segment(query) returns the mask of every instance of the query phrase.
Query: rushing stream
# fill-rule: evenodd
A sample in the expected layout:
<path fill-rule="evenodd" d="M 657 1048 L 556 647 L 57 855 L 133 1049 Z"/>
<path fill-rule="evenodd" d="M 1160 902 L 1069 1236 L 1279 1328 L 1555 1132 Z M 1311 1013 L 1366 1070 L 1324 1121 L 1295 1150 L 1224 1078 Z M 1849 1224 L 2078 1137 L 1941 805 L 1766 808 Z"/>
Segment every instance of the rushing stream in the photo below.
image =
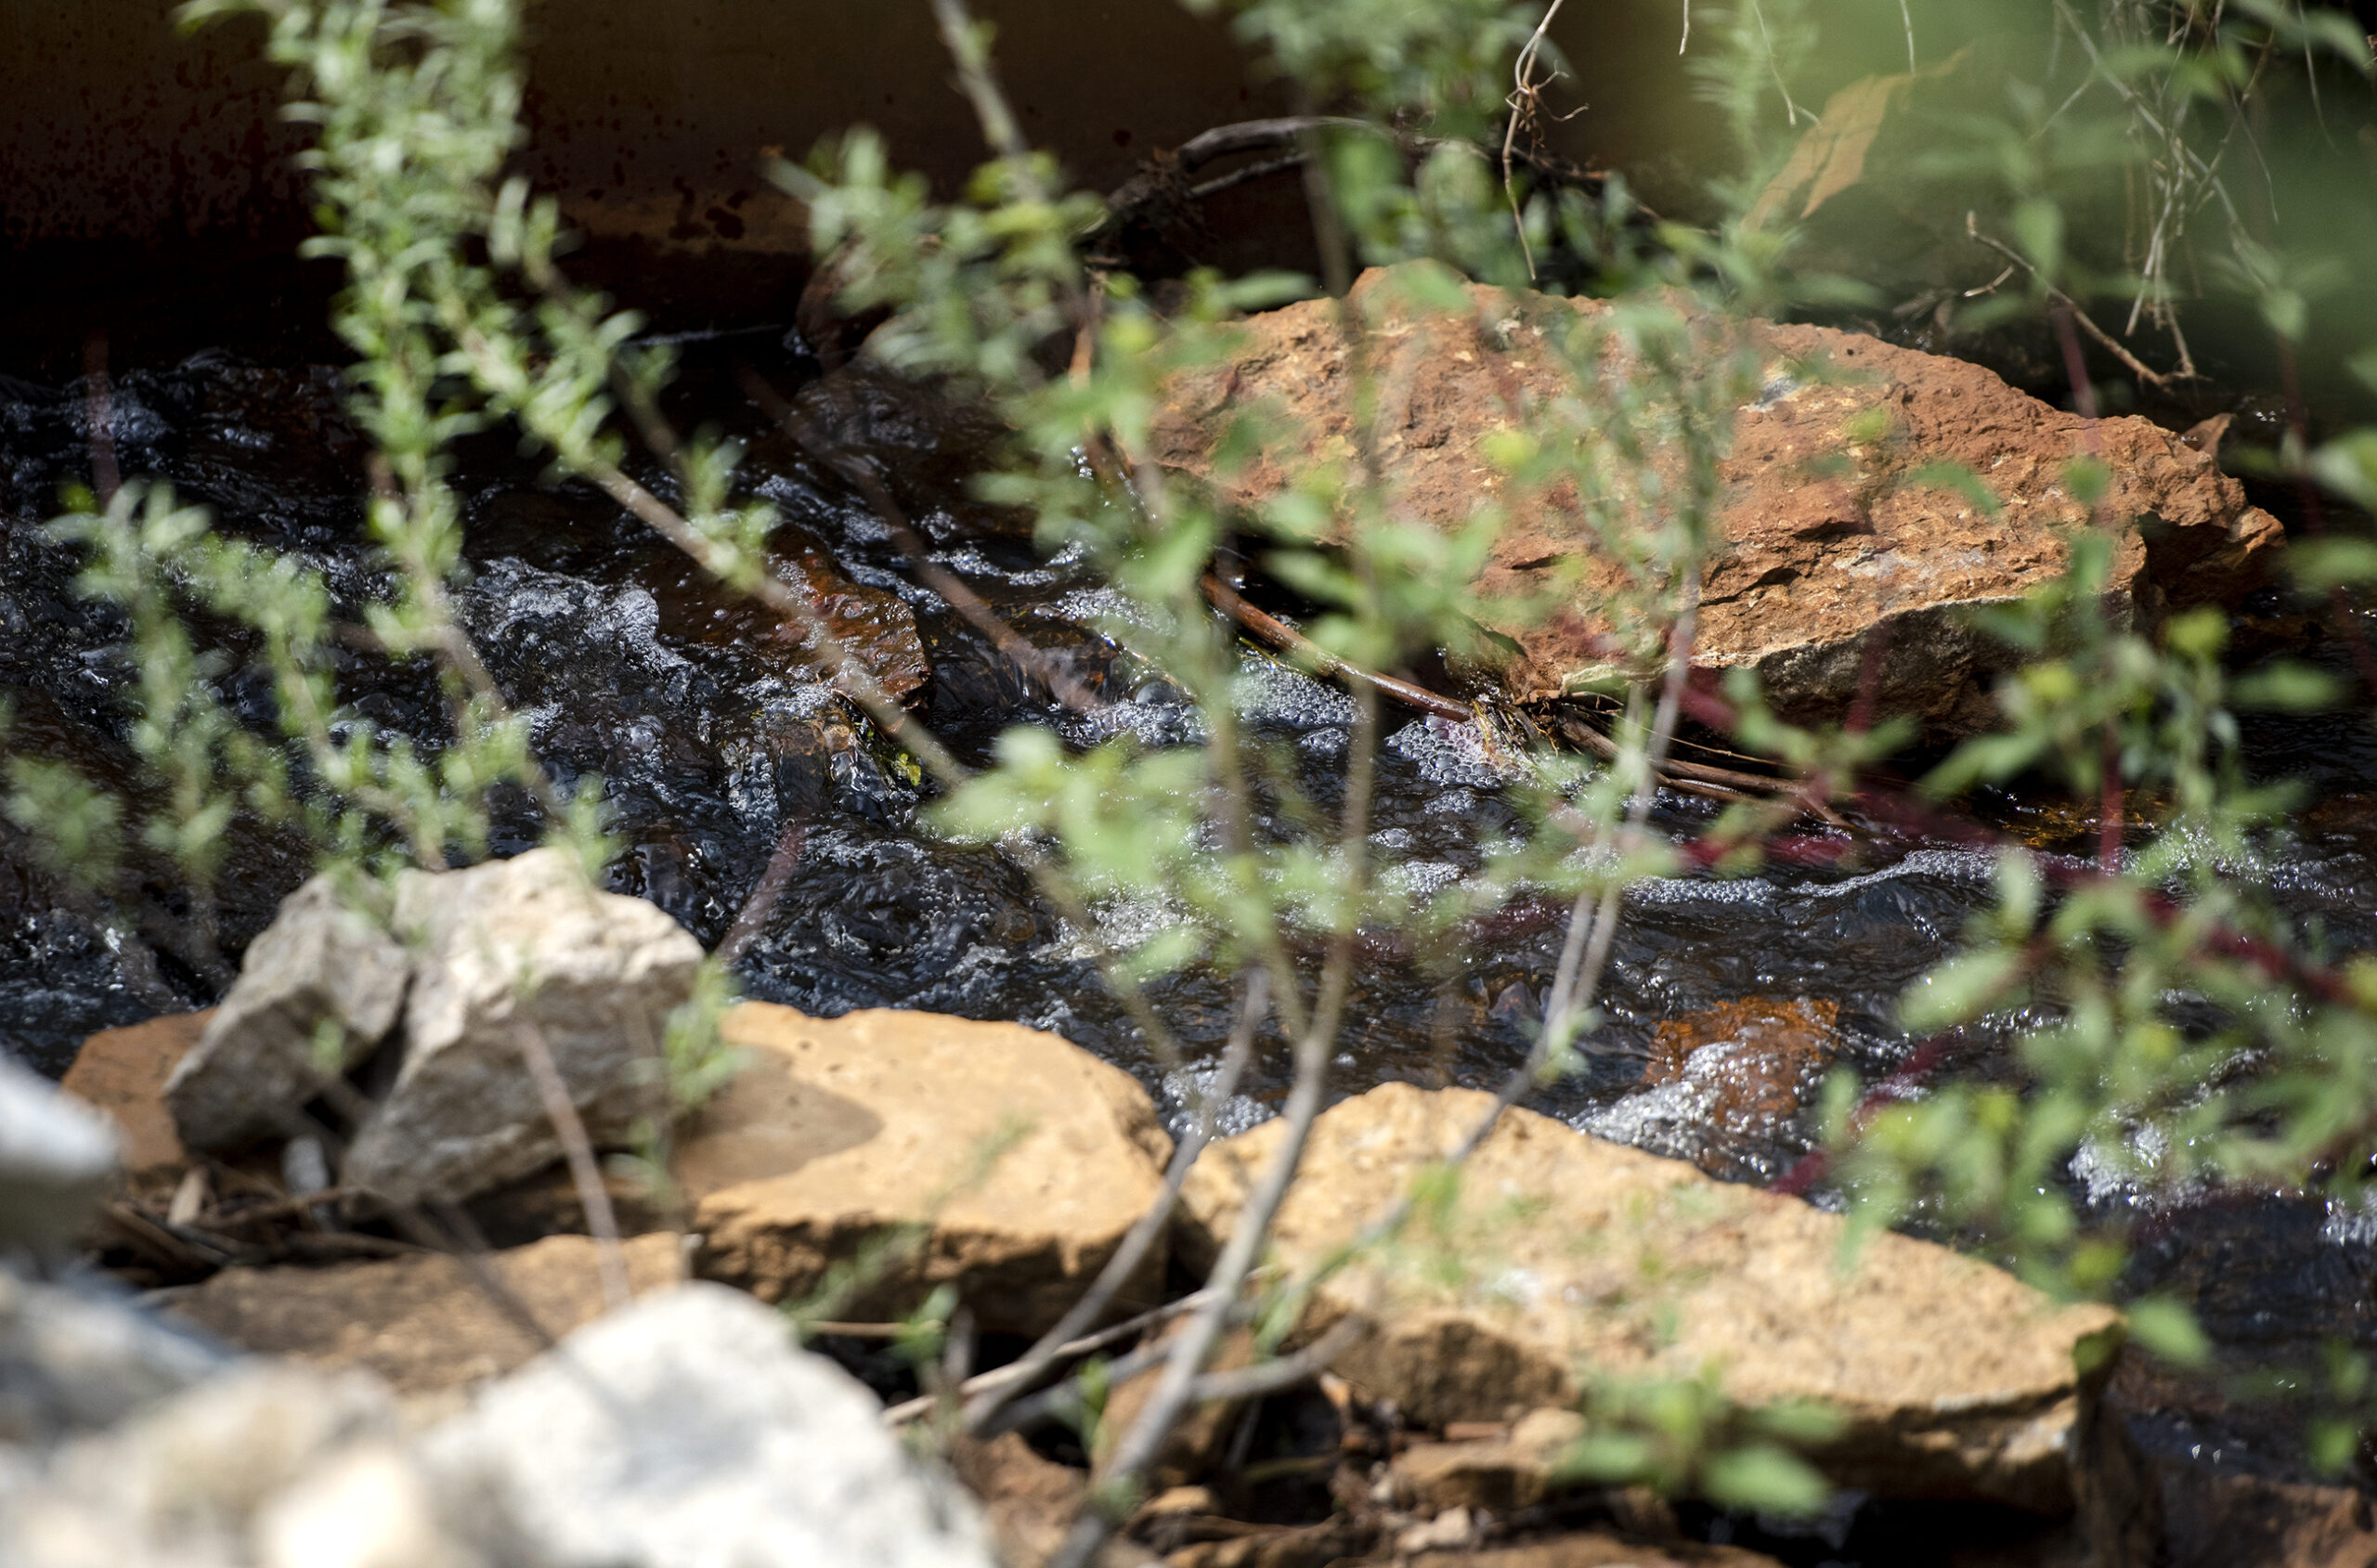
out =
<path fill-rule="evenodd" d="M 492 435 L 468 444 L 455 464 L 474 579 L 459 598 L 464 623 L 557 778 L 604 777 L 624 844 L 610 884 L 656 901 L 713 947 L 726 938 L 773 856 L 792 864 L 781 896 L 740 942 L 736 971 L 747 993 L 823 1014 L 894 1005 L 1051 1028 L 1138 1075 L 1176 1119 L 1227 1030 L 1232 995 L 1212 978 L 1176 978 L 1154 992 L 1193 1055 L 1167 1071 L 1101 990 L 1080 940 L 1036 898 L 1025 871 L 995 849 L 954 847 L 918 829 L 919 789 L 774 626 L 583 486 L 550 483 L 536 462 Z M 968 498 L 964 482 L 989 433 L 897 383 L 852 370 L 828 378 L 768 329 L 689 342 L 674 411 L 747 439 L 744 482 L 788 520 L 775 542 L 781 568 L 830 587 L 836 617 L 862 649 L 890 649 L 911 616 L 925 652 L 914 708 L 962 755 L 981 756 L 1003 727 L 1034 720 L 1084 744 L 1126 728 L 1155 743 L 1190 736 L 1194 719 L 1162 679 L 1094 629 L 1106 596 L 1078 565 L 1039 558 L 1019 521 Z M 1538 1096 L 1537 1108 L 1602 1134 L 1690 1159 L 1728 1178 L 1770 1181 L 1804 1155 L 1813 1136 L 1804 1084 L 1728 1084 L 1723 1052 L 1647 1083 L 1662 1022 L 1740 1003 L 1685 1044 L 1725 1040 L 1724 1018 L 1779 1017 L 1872 1079 L 1899 1066 L 1911 1045 L 1892 1020 L 1895 997 L 1949 950 L 1993 888 L 1981 852 L 1874 838 L 1845 869 L 1656 880 L 1630 893 L 1604 995 L 1608 1017 L 1591 1070 Z M 357 598 L 376 581 L 361 536 L 362 444 L 338 412 L 336 373 L 212 356 L 118 378 L 104 403 L 114 459 L 126 476 L 159 475 L 236 534 L 301 556 Z M 0 694 L 13 708 L 12 750 L 74 759 L 103 779 L 127 777 L 121 622 L 74 597 L 72 556 L 43 533 L 64 485 L 92 473 L 91 389 L 0 385 Z M 2084 1162 L 2074 1176 L 2098 1202 L 2159 1211 L 2140 1269 L 2194 1296 L 2220 1341 L 2275 1356 L 2334 1335 L 2376 1346 L 2377 1214 L 2338 1213 L 2280 1195 L 2173 1200 L 2127 1190 Z M 0 829 L 0 1049 L 55 1074 L 89 1030 L 211 1001 L 225 977 L 164 942 L 114 938 L 103 908 L 77 901 L 13 827 Z M 1383 951 L 1361 972 L 1335 1086 L 1351 1093 L 1389 1079 L 1491 1086 L 1524 1053 L 1560 941 L 1558 919 L 1520 914 L 1485 932 L 1449 974 Z M 2368 726 L 2326 720 L 2264 726 L 2254 738 L 2258 766 L 2308 773 L 2322 798 L 2303 819 L 2276 891 L 2338 950 L 2377 948 L 2377 797 L 2348 793 L 2377 775 Z M 1431 887 L 1474 873 L 1485 843 L 1514 822 L 1474 733 L 1390 710 L 1374 839 L 1396 875 Z M 736 381 L 747 367 L 777 385 L 840 450 L 876 464 L 943 565 L 1040 646 L 1060 652 L 1110 706 L 1089 717 L 1065 713 L 916 577 L 871 507 L 832 469 L 773 429 Z M 1333 688 L 1266 666 L 1246 717 L 1296 749 L 1320 795 L 1343 756 L 1352 705 Z M 235 953 L 307 870 L 302 846 L 252 834 L 233 847 L 219 913 L 223 949 Z M 422 675 L 351 653 L 341 693 L 375 723 L 434 737 L 444 717 Z M 162 874 L 118 913 L 151 934 L 193 917 L 187 895 Z M 1258 1121 L 1285 1086 L 1279 1054 L 1227 1113 L 1232 1128 Z M 2004 1030 L 1961 1041 L 1945 1071 L 1991 1071 Z M 269 717 L 266 684 L 235 669 L 222 689 L 252 719 Z M 2001 819 L 2042 842 L 2074 829 L 2012 799 Z M 1690 832 L 1706 803 L 1666 799 L 1661 826 Z M 526 846 L 534 825 L 518 814 L 503 822 L 498 853 Z M 1115 930 L 1163 917 L 1161 909 L 1109 909 Z"/>

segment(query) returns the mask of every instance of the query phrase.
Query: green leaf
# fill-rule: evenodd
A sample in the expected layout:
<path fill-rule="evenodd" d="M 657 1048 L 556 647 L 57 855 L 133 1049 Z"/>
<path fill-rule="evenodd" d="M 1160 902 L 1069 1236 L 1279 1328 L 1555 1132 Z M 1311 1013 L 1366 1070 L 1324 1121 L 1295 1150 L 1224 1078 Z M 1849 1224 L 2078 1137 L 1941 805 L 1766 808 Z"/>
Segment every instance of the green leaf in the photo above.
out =
<path fill-rule="evenodd" d="M 2020 949 L 1994 948 L 1959 956 L 1936 968 L 1901 996 L 1900 1012 L 1902 1024 L 1914 1034 L 1928 1034 L 1971 1018 L 1994 1006 L 2006 1005 L 2011 999 L 2007 993 L 2022 970 L 2025 962 Z"/>
<path fill-rule="evenodd" d="M 2296 583 L 2306 592 L 2322 593 L 2335 588 L 2377 582 L 2377 540 L 2336 536 L 2306 539 L 2289 547 L 2286 564 Z M 2377 486 L 2377 466 L 2371 466 L 2372 486 Z M 2371 462 L 2377 462 L 2377 447 L 2371 447 Z"/>
<path fill-rule="evenodd" d="M 2322 710 L 2341 706 L 2352 689 L 2348 683 L 2329 673 L 2292 660 L 2278 662 L 2235 680 L 2230 688 L 2231 701 L 2240 708 L 2298 711 Z"/>
<path fill-rule="evenodd" d="M 2159 1296 L 2141 1298 L 2127 1304 L 2124 1311 L 2129 1335 L 2137 1343 L 2159 1357 L 2178 1366 L 2191 1367 L 2204 1366 L 2210 1357 L 2211 1344 L 2189 1308 L 2172 1299 Z"/>
<path fill-rule="evenodd" d="M 1731 1509 L 1804 1516 L 1821 1512 L 1831 1493 L 1829 1484 L 1806 1462 L 1777 1445 L 1753 1444 L 1710 1455 L 1702 1468 L 1701 1489 L 1710 1501 Z"/>

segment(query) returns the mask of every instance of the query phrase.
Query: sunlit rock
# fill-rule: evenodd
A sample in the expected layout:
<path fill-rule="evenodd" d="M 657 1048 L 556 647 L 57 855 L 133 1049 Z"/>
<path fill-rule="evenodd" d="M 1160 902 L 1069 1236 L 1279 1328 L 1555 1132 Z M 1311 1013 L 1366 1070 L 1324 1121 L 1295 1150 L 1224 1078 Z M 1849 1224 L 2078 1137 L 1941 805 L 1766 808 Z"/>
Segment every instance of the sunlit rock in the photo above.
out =
<path fill-rule="evenodd" d="M 182 1060 L 196 1047 L 215 1013 L 211 1009 L 193 1013 L 167 1015 L 130 1026 L 98 1031 L 85 1038 L 59 1085 L 114 1120 L 122 1138 L 123 1167 L 128 1173 L 174 1172 L 188 1161 L 164 1097 L 166 1084 Z"/>
<path fill-rule="evenodd" d="M 1172 1146 L 1136 1081 L 1057 1036 L 1022 1026 L 876 1009 L 828 1021 L 772 1004 L 746 1004 L 727 1015 L 725 1039 L 750 1053 L 754 1061 L 702 1111 L 681 1141 L 675 1170 L 703 1238 L 696 1271 L 774 1300 L 799 1299 L 820 1286 L 828 1269 L 903 1225 L 923 1227 L 914 1243 L 877 1254 L 875 1281 L 847 1311 L 905 1312 L 939 1283 L 954 1283 L 982 1329 L 1036 1334 L 1071 1307 L 1159 1189 Z M 1146 1306 L 1162 1270 L 1159 1246 L 1125 1302 Z"/>
<path fill-rule="evenodd" d="M 227 1370 L 145 1408 L 120 1424 L 30 1458 L 13 1476 L 0 1477 L 0 1560 L 17 1568 L 97 1568 L 116 1564 L 170 1564 L 176 1568 L 478 1568 L 483 1561 L 442 1528 L 426 1488 L 396 1448 L 395 1404 L 376 1380 L 359 1374 L 327 1377 L 284 1364 L 250 1363 Z M 369 1455 L 379 1459 L 371 1494 L 341 1471 Z M 386 1546 L 409 1545 L 411 1555 L 391 1556 Z"/>
<path fill-rule="evenodd" d="M 353 906 L 340 876 L 329 872 L 312 878 L 283 902 L 272 924 L 246 951 L 240 977 L 209 1019 L 198 1046 L 178 1063 L 164 1090 L 182 1142 L 196 1149 L 223 1152 L 291 1129 L 294 1117 L 324 1086 L 368 1056 L 396 1024 L 410 970 L 405 946 L 370 914 Z"/>
<path fill-rule="evenodd" d="M 594 888 L 562 849 L 545 849 L 449 874 L 408 873 L 399 885 L 394 923 L 419 946 L 403 1020 L 404 1059 L 392 1088 L 357 1132 L 346 1158 L 344 1179 L 397 1203 L 466 1197 L 530 1173 L 564 1153 L 529 1065 L 540 1048 L 557 1069 L 589 1136 L 598 1147 L 623 1144 L 639 1121 L 665 1114 L 665 1087 L 656 1069 L 668 1015 L 686 999 L 703 955 L 699 943 L 656 906 Z"/>
<path fill-rule="evenodd" d="M 222 1367 L 222 1356 L 201 1341 L 158 1322 L 122 1297 L 97 1288 L 44 1283 L 0 1269 L 0 1445 L 45 1443 L 111 1424 L 213 1374 Z"/>
<path fill-rule="evenodd" d="M 1816 1458 L 1836 1479 L 1885 1495 L 1987 1498 L 2052 1512 L 2072 1506 L 2072 1436 L 2094 1386 L 2077 1361 L 2119 1323 L 2110 1308 L 2057 1305 L 2004 1272 L 1934 1245 L 1887 1233 L 1844 1258 L 1845 1221 L 1796 1199 L 1712 1181 L 1689 1165 L 1588 1137 L 1531 1111 L 1510 1110 L 1467 1164 L 1454 1210 L 1415 1226 L 1319 1285 L 1305 1331 L 1359 1312 L 1371 1325 L 1335 1366 L 1370 1396 L 1392 1399 L 1414 1424 L 1503 1419 L 1511 1409 L 1573 1403 L 1584 1372 L 1694 1376 L 1713 1366 L 1736 1402 L 1823 1401 L 1846 1419 L 1844 1432 Z M 1389 1082 L 1321 1116 L 1270 1241 L 1282 1266 L 1305 1266 L 1356 1238 L 1474 1128 L 1492 1096 Z M 1178 1240 L 1186 1262 L 1201 1269 L 1225 1238 L 1286 1129 L 1276 1121 L 1207 1148 L 1188 1178 Z"/>
<path fill-rule="evenodd" d="M 1778 707 L 1800 719 L 1841 718 L 1855 700 L 1872 647 L 1879 706 L 1953 732 L 1992 722 L 1988 683 L 2007 656 L 1957 612 L 2016 598 L 2065 571 L 2071 534 L 2091 523 L 2066 482 L 2073 460 L 2100 457 L 2112 477 L 2097 514 L 2120 533 L 2109 598 L 2117 616 L 2149 623 L 2168 607 L 2236 601 L 2266 578 L 2283 533 L 2207 455 L 2138 417 L 2085 421 L 2020 393 L 1981 367 L 1829 329 L 1749 321 L 1744 329 L 1763 373 L 1755 396 L 1735 409 L 1716 499 L 1716 542 L 1704 568 L 1694 660 L 1705 667 L 1751 667 Z M 1479 586 L 1509 602 L 1552 594 L 1553 614 L 1493 626 L 1512 642 L 1490 662 L 1502 687 L 1521 701 L 1558 696 L 1613 667 L 1611 593 L 1623 573 L 1584 520 L 1572 485 L 1516 489 L 1488 455 L 1491 436 L 1516 425 L 1550 441 L 1564 428 L 1544 411 L 1575 392 L 1562 356 L 1578 353 L 1587 386 L 1641 370 L 1617 347 L 1571 347 L 1575 329 L 1610 326 L 1615 305 L 1530 295 L 1507 309 L 1485 288 L 1468 289 L 1476 315 L 1432 317 L 1404 303 L 1392 273 L 1371 270 L 1356 285 L 1351 305 L 1375 312 L 1368 355 L 1377 405 L 1366 443 L 1352 427 L 1349 357 L 1333 301 L 1312 300 L 1254 317 L 1228 362 L 1176 382 L 1154 437 L 1158 458 L 1174 470 L 1211 477 L 1215 441 L 1235 414 L 1267 401 L 1295 417 L 1220 486 L 1227 499 L 1251 505 L 1276 496 L 1316 462 L 1354 463 L 1365 445 L 1376 458 L 1397 514 L 1453 529 L 1489 501 L 1508 510 Z M 1685 474 L 1679 440 L 1656 406 L 1623 421 L 1646 446 L 1648 484 L 1628 487 L 1618 464 L 1604 460 L 1622 532 L 1638 544 L 1669 513 Z M 1940 478 L 1938 465 L 1959 465 L 1995 493 L 1994 512 Z M 1713 321 L 1702 350 L 1726 346 Z"/>
<path fill-rule="evenodd" d="M 548 1347 L 548 1340 L 600 1316 L 605 1307 L 598 1248 L 591 1238 L 572 1234 L 480 1255 L 474 1265 L 439 1252 L 314 1267 L 232 1267 L 173 1296 L 166 1313 L 243 1352 L 285 1356 L 327 1369 L 358 1367 L 374 1373 L 401 1393 L 413 1394 L 467 1385 L 509 1373 Z M 620 1249 L 630 1289 L 639 1293 L 668 1288 L 682 1279 L 682 1250 L 675 1235 L 657 1233 L 627 1239 Z"/>
<path fill-rule="evenodd" d="M 549 1568 L 683 1568 L 731 1563 L 746 1568 L 985 1568 L 992 1559 L 976 1511 L 955 1485 L 913 1464 L 870 1392 L 824 1357 L 799 1349 L 782 1315 L 717 1285 L 695 1284 L 649 1297 L 567 1337 L 557 1350 L 483 1392 L 472 1409 L 429 1432 L 421 1452 L 443 1496 L 476 1540 L 521 1543 L 504 1561 L 529 1560 Z"/>

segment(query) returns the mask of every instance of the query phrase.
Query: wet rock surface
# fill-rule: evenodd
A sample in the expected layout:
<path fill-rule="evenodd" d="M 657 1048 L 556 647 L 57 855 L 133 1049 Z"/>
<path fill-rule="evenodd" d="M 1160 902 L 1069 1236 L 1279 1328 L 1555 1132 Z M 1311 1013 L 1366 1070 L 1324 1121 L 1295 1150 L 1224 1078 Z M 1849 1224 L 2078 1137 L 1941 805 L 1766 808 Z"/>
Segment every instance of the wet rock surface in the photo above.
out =
<path fill-rule="evenodd" d="M 1776 706 L 1800 718 L 1840 718 L 1855 699 L 1869 641 L 1883 640 L 1879 705 L 1953 732 L 1986 727 L 1994 711 L 1985 688 L 2004 659 L 1955 616 L 1959 608 L 2012 599 L 2063 571 L 2071 530 L 2090 525 L 2090 510 L 2065 486 L 2072 460 L 2097 457 L 2113 476 L 2098 514 L 2124 524 L 2110 594 L 2124 615 L 2150 620 L 2169 605 L 2236 602 L 2264 580 L 2283 533 L 2209 457 L 2139 418 L 2085 422 L 2033 399 L 1981 368 L 1829 329 L 1753 322 L 1747 328 L 1765 372 L 1759 397 L 1736 414 L 1718 505 L 1719 543 L 1703 575 L 1695 663 L 1755 668 Z M 1519 648 L 1497 671 L 1504 690 L 1522 700 L 1559 696 L 1611 664 L 1608 598 L 1620 572 L 1578 510 L 1574 491 L 1513 492 L 1485 449 L 1495 432 L 1529 424 L 1528 408 L 1567 395 L 1568 334 L 1608 317 L 1606 304 L 1531 295 L 1505 313 L 1499 295 L 1473 286 L 1474 316 L 1428 316 L 1408 303 L 1395 275 L 1374 269 L 1357 281 L 1351 303 L 1371 313 L 1379 408 L 1368 439 L 1397 510 L 1448 531 L 1489 499 L 1507 507 L 1511 522 L 1495 540 L 1480 587 L 1517 602 L 1554 590 L 1560 570 L 1582 569 L 1549 620 L 1498 626 Z M 1280 492 L 1295 471 L 1361 449 L 1351 421 L 1353 370 L 1331 302 L 1317 299 L 1252 317 L 1244 344 L 1223 364 L 1175 385 L 1156 442 L 1160 460 L 1185 473 L 1212 475 L 1211 451 L 1234 410 L 1269 398 L 1300 416 L 1303 427 L 1220 482 L 1231 501 L 1253 505 Z M 1943 463 L 1965 468 L 1994 491 L 2000 509 L 1989 512 L 1924 472 Z M 1623 352 L 1583 349 L 1604 376 L 1630 373 Z"/>
<path fill-rule="evenodd" d="M 1318 1286 L 1305 1332 L 1354 1313 L 1370 1324 L 1334 1366 L 1356 1384 L 1424 1423 L 1500 1419 L 1508 1406 L 1573 1402 L 1578 1367 L 1690 1375 L 1713 1362 L 1731 1398 L 1750 1404 L 1801 1398 L 1832 1405 L 1848 1426 L 1818 1460 L 1845 1483 L 1897 1496 L 1990 1498 L 2053 1513 L 2072 1506 L 2072 1439 L 2090 1393 L 2074 1355 L 2119 1321 L 2104 1307 L 2058 1308 L 2006 1274 L 1948 1250 L 1892 1234 L 1877 1238 L 1841 1273 L 1842 1220 L 1799 1201 L 1712 1182 L 1689 1166 L 1582 1136 L 1533 1112 L 1510 1111 L 1466 1167 L 1455 1232 L 1477 1257 L 1456 1286 L 1431 1283 L 1423 1266 L 1396 1267 L 1391 1252 L 1354 1265 Z M 1353 1238 L 1406 1189 L 1422 1165 L 1456 1145 L 1491 1102 L 1485 1094 L 1386 1085 L 1324 1112 L 1273 1233 L 1279 1258 L 1292 1268 Z M 1220 1243 L 1282 1128 L 1276 1122 L 1208 1148 L 1184 1188 L 1182 1242 L 1192 1266 Z M 1671 1338 L 1646 1314 L 1673 1307 Z M 1652 1276 L 1673 1282 L 1674 1292 L 1644 1293 Z"/>
<path fill-rule="evenodd" d="M 1133 1080 L 1058 1037 L 1033 1030 L 906 1012 L 869 1011 L 825 1021 L 779 1006 L 746 1004 L 728 1014 L 721 1032 L 752 1061 L 696 1118 L 678 1147 L 674 1168 L 701 1238 L 697 1272 L 752 1289 L 767 1300 L 799 1299 L 892 1226 L 923 1225 L 920 1243 L 885 1256 L 882 1274 L 850 1310 L 910 1311 L 934 1285 L 951 1283 L 985 1330 L 1038 1334 L 1068 1310 L 1159 1189 L 1172 1147 L 1146 1095 Z M 1163 1261 L 1159 1249 L 1123 1304 L 1151 1305 Z"/>

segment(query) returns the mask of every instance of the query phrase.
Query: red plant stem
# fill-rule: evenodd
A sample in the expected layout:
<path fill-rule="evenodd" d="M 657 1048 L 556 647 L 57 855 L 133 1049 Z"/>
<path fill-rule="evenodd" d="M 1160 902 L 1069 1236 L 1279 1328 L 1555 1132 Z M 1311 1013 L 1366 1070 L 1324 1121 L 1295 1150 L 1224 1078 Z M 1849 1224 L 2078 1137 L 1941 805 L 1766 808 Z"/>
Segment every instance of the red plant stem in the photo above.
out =
<path fill-rule="evenodd" d="M 1903 1097 L 1921 1084 L 1946 1056 L 1949 1036 L 1938 1034 L 1924 1042 L 1892 1074 L 1868 1091 L 1851 1115 L 1851 1131 L 1860 1133 L 1883 1106 Z M 1768 1190 L 1789 1196 L 1801 1196 L 1827 1173 L 1830 1150 L 1818 1148 L 1804 1156 L 1771 1186 Z"/>

